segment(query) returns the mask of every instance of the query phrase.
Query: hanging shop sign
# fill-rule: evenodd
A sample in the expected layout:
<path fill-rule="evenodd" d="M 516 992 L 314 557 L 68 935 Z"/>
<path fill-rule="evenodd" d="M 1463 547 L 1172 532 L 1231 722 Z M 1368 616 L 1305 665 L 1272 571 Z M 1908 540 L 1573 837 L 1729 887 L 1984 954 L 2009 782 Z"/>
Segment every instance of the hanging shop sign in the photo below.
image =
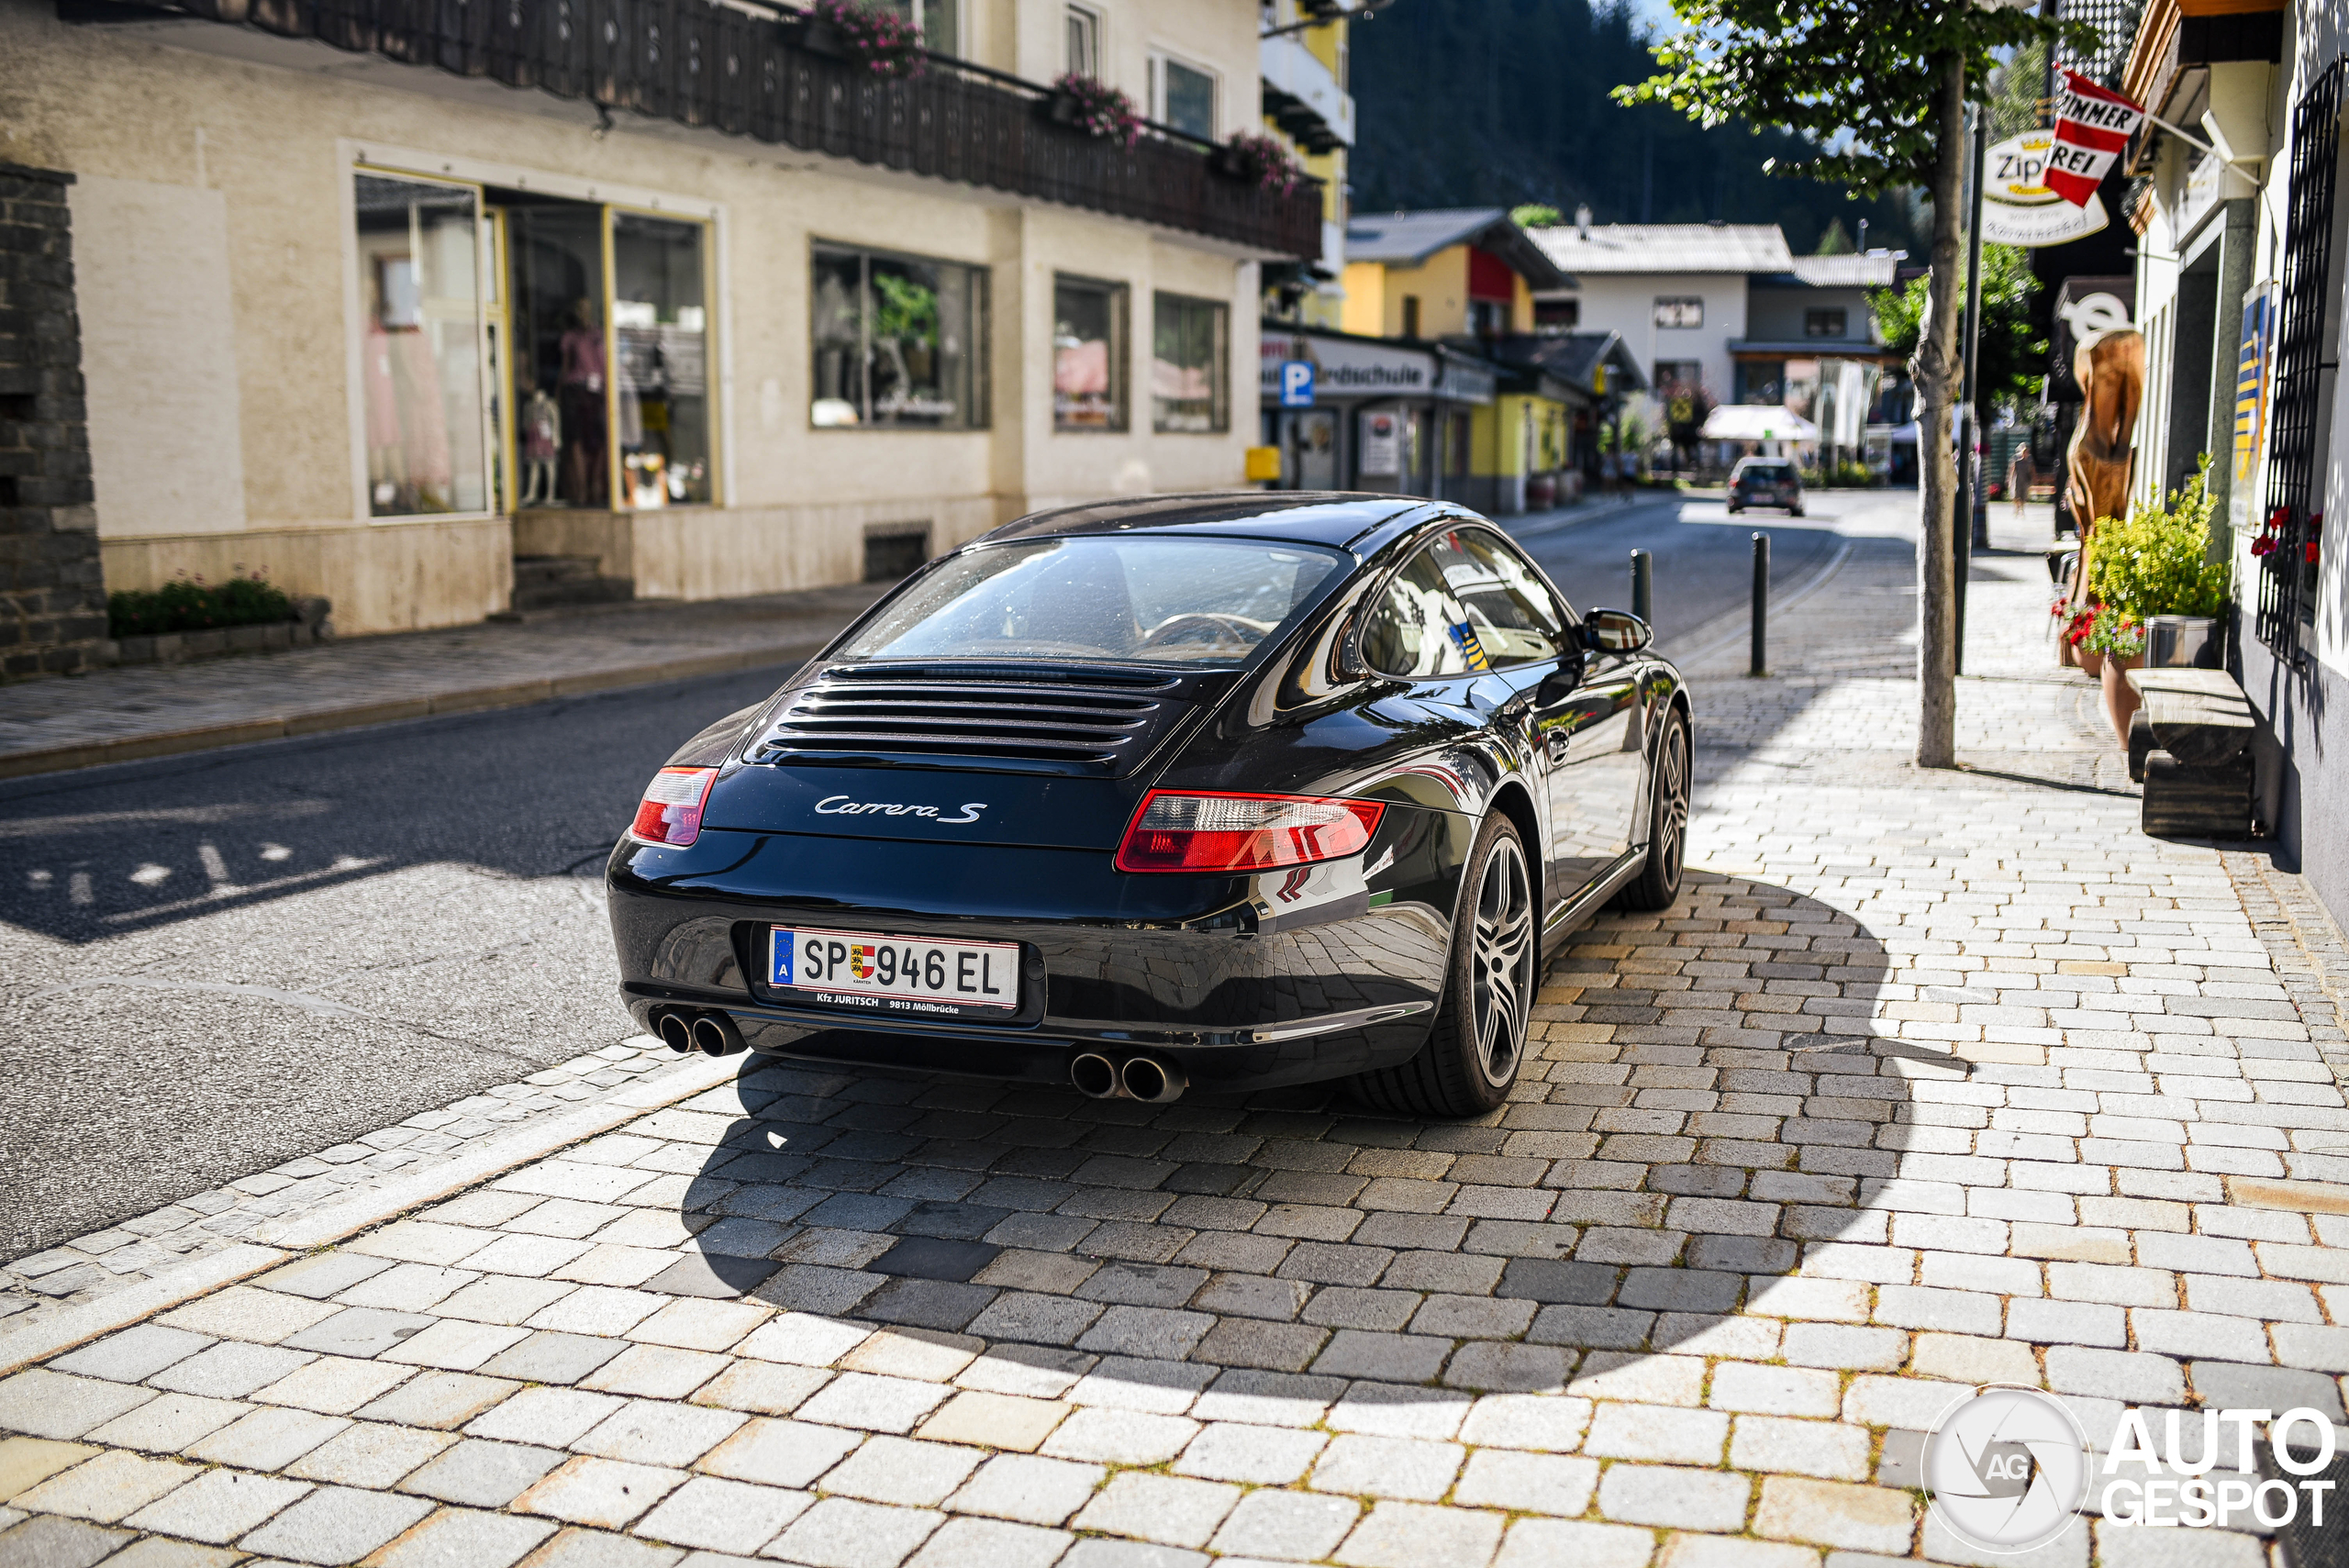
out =
<path fill-rule="evenodd" d="M 2084 206 L 2076 206 L 2045 183 L 2055 131 L 2039 129 L 1998 142 L 1986 150 L 1982 213 L 1983 236 L 1987 242 L 2038 249 L 2068 243 L 2108 228 L 2110 217 L 2100 196 L 2091 190 Z"/>
<path fill-rule="evenodd" d="M 1362 414 L 1359 440 L 1358 471 L 1366 476 L 1390 476 L 1399 473 L 1403 416 L 1395 410 L 1374 410 Z"/>
<path fill-rule="evenodd" d="M 2066 67 L 2055 106 L 2055 124 L 2043 182 L 2058 197 L 2078 208 L 2092 201 L 2108 169 L 2145 117 L 2145 108 Z"/>
<path fill-rule="evenodd" d="M 2247 528 L 2253 525 L 2257 467 L 2265 431 L 2273 336 L 2277 317 L 2275 286 L 2271 282 L 2255 284 L 2244 296 L 2240 336 L 2233 428 L 2233 484 L 2230 491 L 2230 520 L 2238 528 Z"/>
<path fill-rule="evenodd" d="M 1296 389 L 1298 373 L 1288 367 L 1306 365 L 1305 383 L 1314 402 L 1335 398 L 1428 395 L 1435 384 L 1434 358 L 1427 351 L 1312 333 L 1266 331 L 1261 341 L 1261 395 L 1277 406 L 1298 406 L 1286 399 Z"/>

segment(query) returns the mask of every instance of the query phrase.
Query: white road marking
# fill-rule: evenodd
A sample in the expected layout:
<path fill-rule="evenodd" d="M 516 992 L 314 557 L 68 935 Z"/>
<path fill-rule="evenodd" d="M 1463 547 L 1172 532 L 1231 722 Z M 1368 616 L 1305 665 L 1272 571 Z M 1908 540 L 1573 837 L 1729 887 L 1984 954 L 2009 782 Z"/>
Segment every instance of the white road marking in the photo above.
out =
<path fill-rule="evenodd" d="M 128 881 L 142 886 L 157 886 L 173 875 L 171 869 L 153 862 L 145 862 L 129 874 Z"/>

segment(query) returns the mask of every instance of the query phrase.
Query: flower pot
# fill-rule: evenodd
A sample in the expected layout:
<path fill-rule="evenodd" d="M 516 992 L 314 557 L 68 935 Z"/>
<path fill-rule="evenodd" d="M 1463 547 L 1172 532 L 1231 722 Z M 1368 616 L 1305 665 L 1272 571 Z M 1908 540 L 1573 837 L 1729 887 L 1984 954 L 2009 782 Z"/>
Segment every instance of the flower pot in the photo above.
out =
<path fill-rule="evenodd" d="M 2079 664 L 2079 650 L 2069 639 L 2059 632 L 2055 639 L 2059 668 L 2076 668 Z"/>
<path fill-rule="evenodd" d="M 2075 652 L 2078 667 L 2092 680 L 2099 678 L 2106 661 L 2106 656 L 2101 651 L 2089 648 L 2084 645 L 2076 645 Z"/>
<path fill-rule="evenodd" d="M 2100 676 L 2105 711 L 2121 746 L 2127 747 L 2131 722 L 2142 701 L 2140 695 L 2125 679 L 2125 671 L 2144 667 L 2144 656 L 2141 653 L 2128 655 L 2108 654 L 2102 658 Z"/>
<path fill-rule="evenodd" d="M 1053 123 L 1073 126 L 1077 123 L 1081 111 L 1080 102 L 1074 94 L 1064 91 L 1054 91 L 1042 104 L 1046 117 Z"/>
<path fill-rule="evenodd" d="M 847 52 L 846 39 L 838 27 L 831 22 L 813 17 L 803 17 L 786 21 L 781 24 L 796 47 L 808 53 L 829 58 L 844 58 Z"/>
<path fill-rule="evenodd" d="M 2155 668 L 2221 667 L 2223 641 L 2217 617 L 2163 615 L 2147 617 L 2146 660 L 2149 665 Z"/>

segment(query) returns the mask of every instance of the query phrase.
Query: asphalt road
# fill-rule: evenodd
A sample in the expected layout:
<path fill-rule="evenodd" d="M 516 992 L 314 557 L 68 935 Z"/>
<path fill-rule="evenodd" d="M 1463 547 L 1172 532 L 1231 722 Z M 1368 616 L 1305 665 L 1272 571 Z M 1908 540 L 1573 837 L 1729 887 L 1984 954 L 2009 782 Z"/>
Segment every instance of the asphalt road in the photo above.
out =
<path fill-rule="evenodd" d="M 1742 635 L 1751 596 L 1751 537 L 1757 531 L 1770 535 L 1773 595 L 1782 596 L 1816 573 L 1839 545 L 1834 518 L 1901 496 L 1828 492 L 1810 495 L 1807 517 L 1796 520 L 1775 509 L 1731 516 L 1720 500 L 1642 499 L 1630 506 L 1598 499 L 1553 519 L 1527 520 L 1510 529 L 1576 607 L 1631 607 L 1630 553 L 1647 549 L 1653 558 L 1653 617 L 1657 644 L 1667 652 L 1684 651 L 1726 632 Z"/>
<path fill-rule="evenodd" d="M 12 1258 L 384 1126 L 623 1038 L 632 1028 L 616 1002 L 598 871 L 647 776 L 689 732 L 773 689 L 778 670 L 0 784 L 0 1258 Z M 1655 620 L 1666 651 L 1742 630 L 1753 529 L 1771 531 L 1778 592 L 1811 575 L 1838 542 L 1821 518 L 1728 517 L 1719 502 L 1648 501 L 1620 510 L 1602 503 L 1523 527 L 1524 540 L 1579 606 L 1629 606 L 1628 551 L 1655 553 Z M 1859 510 L 1859 497 L 1820 496 L 1813 514 Z M 1898 526 L 1899 497 L 1876 497 L 1877 526 Z"/>

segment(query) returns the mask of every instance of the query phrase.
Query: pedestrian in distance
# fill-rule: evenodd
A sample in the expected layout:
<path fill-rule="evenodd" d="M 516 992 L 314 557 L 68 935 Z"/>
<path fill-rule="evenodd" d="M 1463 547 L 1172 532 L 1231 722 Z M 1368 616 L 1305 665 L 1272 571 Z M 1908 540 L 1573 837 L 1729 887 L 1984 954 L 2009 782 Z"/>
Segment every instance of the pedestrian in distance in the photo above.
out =
<path fill-rule="evenodd" d="M 2008 484 L 2013 502 L 2014 514 L 2018 520 L 2021 517 L 2036 476 L 2035 463 L 2027 445 L 2017 449 L 2009 466 Z"/>

